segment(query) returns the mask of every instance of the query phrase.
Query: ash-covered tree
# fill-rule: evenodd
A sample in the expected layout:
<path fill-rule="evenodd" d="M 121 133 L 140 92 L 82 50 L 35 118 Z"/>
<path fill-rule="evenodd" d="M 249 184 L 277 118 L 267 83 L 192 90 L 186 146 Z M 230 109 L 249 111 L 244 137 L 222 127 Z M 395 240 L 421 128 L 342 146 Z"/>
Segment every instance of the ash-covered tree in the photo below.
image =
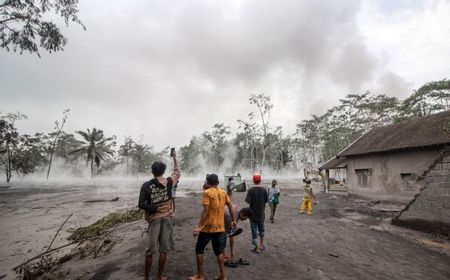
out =
<path fill-rule="evenodd" d="M 313 169 L 317 168 L 317 165 L 320 160 L 320 156 L 321 136 L 320 130 L 321 118 L 317 116 L 313 115 L 312 119 L 306 120 L 301 121 L 297 126 L 296 132 L 294 134 L 297 145 L 303 155 L 302 161 L 307 168 Z"/>
<path fill-rule="evenodd" d="M 79 24 L 84 30 L 85 27 L 78 17 L 78 0 L 43 0 L 37 1 L 31 0 L 4 0 L 0 5 L 0 47 L 8 51 L 12 51 L 22 53 L 25 51 L 39 55 L 39 47 L 49 52 L 61 51 L 67 43 L 67 38 L 65 38 L 60 29 L 50 15 L 55 14 L 62 18 L 67 27 L 70 21 Z"/>
<path fill-rule="evenodd" d="M 104 161 L 109 157 L 114 155 L 114 151 L 112 148 L 115 144 L 115 137 L 105 137 L 103 130 L 93 128 L 92 131 L 87 128 L 87 132 L 83 131 L 76 131 L 76 133 L 82 137 L 82 140 L 78 142 L 78 148 L 70 152 L 71 155 L 84 156 L 86 159 L 86 164 L 89 165 L 90 163 L 91 175 L 91 179 L 94 175 L 94 163 L 98 170 L 102 161 Z"/>
<path fill-rule="evenodd" d="M 55 160 L 58 165 L 57 167 L 62 168 L 66 171 L 70 170 L 74 174 L 80 174 L 80 171 L 77 167 L 76 161 L 78 161 L 80 154 L 71 154 L 71 152 L 79 148 L 80 144 L 79 140 L 77 140 L 73 134 L 61 131 L 57 137 L 58 131 L 53 131 L 44 136 L 43 143 L 45 148 L 46 154 L 47 159 L 50 158 L 51 151 L 53 143 L 55 138 L 57 138 L 56 146 L 55 146 L 53 151 L 52 166 L 52 174 L 55 167 Z"/>
<path fill-rule="evenodd" d="M 440 81 L 434 81 L 427 83 L 422 86 L 417 90 L 409 97 L 404 100 L 401 105 L 400 112 L 400 117 L 397 121 L 401 121 L 411 117 L 418 116 L 427 116 L 431 114 L 447 110 L 450 110 L 450 80 L 445 79 Z"/>
<path fill-rule="evenodd" d="M 130 152 L 130 157 L 132 161 L 132 169 L 133 173 L 138 174 L 149 174 L 151 170 L 151 166 L 154 161 L 160 161 L 161 159 L 157 156 L 153 150 L 153 147 L 146 144 L 142 143 L 142 138 L 141 141 L 134 143 L 132 148 Z"/>
<path fill-rule="evenodd" d="M 128 176 L 129 172 L 129 166 L 130 158 L 133 153 L 133 151 L 135 143 L 131 137 L 126 137 L 124 143 L 119 147 L 119 151 L 118 152 L 120 157 L 125 161 L 126 167 L 126 173 Z"/>
<path fill-rule="evenodd" d="M 211 131 L 206 131 L 202 134 L 202 138 L 206 141 L 204 141 L 207 146 L 206 149 L 207 158 L 210 164 L 216 167 L 221 166 L 224 161 L 227 147 L 227 139 L 230 134 L 230 127 L 225 125 L 222 123 L 218 123 L 213 126 Z"/>
<path fill-rule="evenodd" d="M 54 157 L 60 158 L 64 159 L 65 163 L 73 163 L 77 157 L 73 156 L 70 156 L 70 152 L 74 150 L 79 147 L 79 142 L 73 134 L 62 131 L 59 135 L 56 146 L 54 152 Z M 50 153 L 50 149 L 52 144 L 52 140 L 55 139 L 57 132 L 52 132 L 47 135 L 46 139 L 47 141 L 48 153 Z"/>
<path fill-rule="evenodd" d="M 258 125 L 253 121 L 254 116 L 253 112 L 248 114 L 249 120 L 245 121 L 240 119 L 237 120 L 238 124 L 238 132 L 235 138 L 234 143 L 237 149 L 236 164 L 234 165 L 240 166 L 254 170 L 259 160 L 258 148 L 260 145 L 261 138 L 262 136 Z"/>
<path fill-rule="evenodd" d="M 17 150 L 14 154 L 11 161 L 14 169 L 18 175 L 24 175 L 29 174 L 42 169 L 47 164 L 48 160 L 46 156 L 46 151 L 44 143 L 44 135 L 41 133 L 37 133 L 33 136 L 27 135 L 21 135 L 19 138 L 19 142 L 17 146 Z"/>
<path fill-rule="evenodd" d="M 180 168 L 185 172 L 192 175 L 197 174 L 201 171 L 202 167 L 198 159 L 199 156 L 203 156 L 204 150 L 205 144 L 204 146 L 204 141 L 201 137 L 193 136 L 190 141 L 188 145 L 180 147 Z"/>
<path fill-rule="evenodd" d="M 277 126 L 273 132 L 267 134 L 267 147 L 266 151 L 267 165 L 272 168 L 278 171 L 286 167 L 292 160 L 292 156 L 291 156 L 289 148 L 291 144 L 291 141 L 289 137 L 284 137 L 283 135 L 282 126 Z"/>
<path fill-rule="evenodd" d="M 0 116 L 0 157 L 2 162 L 2 166 L 4 170 L 6 177 L 6 181 L 10 182 L 12 175 L 12 171 L 15 169 L 14 164 L 14 158 L 15 158 L 19 148 L 20 139 L 20 135 L 15 126 L 15 122 L 19 120 L 27 119 L 26 115 L 19 112 L 15 113 L 9 113 L 4 116 Z"/>

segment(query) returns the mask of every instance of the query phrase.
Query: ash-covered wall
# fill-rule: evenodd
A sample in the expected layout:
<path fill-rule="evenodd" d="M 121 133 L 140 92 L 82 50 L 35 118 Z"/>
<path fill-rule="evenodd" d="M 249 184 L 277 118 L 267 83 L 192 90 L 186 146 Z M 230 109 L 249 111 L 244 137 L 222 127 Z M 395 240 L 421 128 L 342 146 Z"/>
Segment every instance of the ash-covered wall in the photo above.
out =
<path fill-rule="evenodd" d="M 450 236 L 450 152 L 447 148 L 443 153 L 425 174 L 421 181 L 423 185 L 422 189 L 400 214 L 397 218 L 393 219 L 393 224 L 409 227 L 418 230 L 434 232 L 438 232 Z"/>

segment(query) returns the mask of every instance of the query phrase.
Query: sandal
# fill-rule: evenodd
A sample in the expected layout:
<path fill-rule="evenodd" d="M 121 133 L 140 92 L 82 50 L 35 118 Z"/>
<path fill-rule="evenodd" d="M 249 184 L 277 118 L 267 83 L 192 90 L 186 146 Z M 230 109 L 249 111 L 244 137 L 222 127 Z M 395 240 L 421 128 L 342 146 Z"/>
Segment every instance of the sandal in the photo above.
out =
<path fill-rule="evenodd" d="M 249 265 L 251 264 L 247 261 L 241 258 L 241 259 L 238 260 L 238 263 L 241 265 Z"/>
<path fill-rule="evenodd" d="M 251 253 L 252 252 L 256 254 L 259 254 L 260 252 L 257 248 L 256 246 L 255 248 L 251 249 Z"/>
<path fill-rule="evenodd" d="M 260 251 L 264 251 L 266 249 L 265 245 L 262 245 L 259 247 Z"/>
<path fill-rule="evenodd" d="M 238 266 L 236 262 L 229 261 L 225 261 L 227 262 L 224 262 L 224 265 L 228 267 L 234 268 Z"/>

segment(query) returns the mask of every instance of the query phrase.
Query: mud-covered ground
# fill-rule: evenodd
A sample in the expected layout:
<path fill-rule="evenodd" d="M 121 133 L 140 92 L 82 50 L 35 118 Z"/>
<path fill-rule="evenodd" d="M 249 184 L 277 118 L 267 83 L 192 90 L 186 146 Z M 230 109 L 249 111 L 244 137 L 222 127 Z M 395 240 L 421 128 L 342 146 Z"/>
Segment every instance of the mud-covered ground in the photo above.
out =
<path fill-rule="evenodd" d="M 450 279 L 450 242 L 445 238 L 391 226 L 388 220 L 403 206 L 382 202 L 365 200 L 347 196 L 345 192 L 319 193 L 313 216 L 300 215 L 298 209 L 303 194 L 295 182 L 279 180 L 282 194 L 274 225 L 266 221 L 266 240 L 267 250 L 258 255 L 250 252 L 251 245 L 249 222 L 240 222 L 245 231 L 236 238 L 237 255 L 249 261 L 250 265 L 227 269 L 228 279 Z M 0 276 L 5 275 L 4 279 L 13 279 L 11 268 L 24 260 L 45 250 L 59 226 L 70 213 L 75 213 L 65 227 L 55 246 L 66 243 L 67 229 L 87 225 L 110 212 L 135 206 L 140 185 L 128 183 L 123 186 L 113 188 L 109 185 L 76 187 L 37 189 L 28 190 L 21 193 L 12 190 L 0 192 L 1 236 Z M 139 221 L 117 227 L 111 238 L 116 243 L 107 255 L 101 252 L 97 258 L 88 257 L 82 259 L 77 256 L 57 267 L 47 277 L 53 279 L 143 279 L 143 268 L 146 221 Z M 192 236 L 192 228 L 197 224 L 201 210 L 199 194 L 192 194 L 196 182 L 184 185 L 184 192 L 189 196 L 177 198 L 177 212 L 174 236 L 176 248 L 169 256 L 166 266 L 166 276 L 170 279 L 185 279 L 195 273 L 195 257 L 194 252 L 195 240 Z M 212 279 L 218 272 L 216 260 L 211 249 L 205 252 L 206 279 Z M 111 199 L 117 196 L 121 199 L 116 202 L 87 203 L 86 200 L 100 198 Z M 235 193 L 232 199 L 234 203 L 244 206 L 245 193 Z M 152 274 L 156 274 L 156 265 Z"/>

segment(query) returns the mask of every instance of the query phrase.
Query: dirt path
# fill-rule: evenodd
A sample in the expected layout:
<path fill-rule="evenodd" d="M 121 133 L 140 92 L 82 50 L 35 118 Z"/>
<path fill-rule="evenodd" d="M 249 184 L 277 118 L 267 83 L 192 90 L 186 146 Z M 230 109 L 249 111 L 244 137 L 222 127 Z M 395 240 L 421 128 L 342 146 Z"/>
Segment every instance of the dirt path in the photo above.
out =
<path fill-rule="evenodd" d="M 266 232 L 267 250 L 257 256 L 250 252 L 250 230 L 248 222 L 241 223 L 245 231 L 237 239 L 237 255 L 250 261 L 251 265 L 234 268 L 227 268 L 228 279 L 412 279 L 450 279 L 450 257 L 445 254 L 430 250 L 426 244 L 413 241 L 419 238 L 432 241 L 436 237 L 390 226 L 386 221 L 391 214 L 386 208 L 396 208 L 395 204 L 386 206 L 374 205 L 367 201 L 350 198 L 342 195 L 327 195 L 319 194 L 319 203 L 312 216 L 299 216 L 298 211 L 298 204 L 301 198 L 299 192 L 292 190 L 284 190 L 274 224 L 266 223 Z M 101 256 L 96 259 L 72 259 L 52 273 L 66 279 L 143 279 L 144 244 L 146 224 L 142 222 L 115 232 L 115 237 L 121 240 L 108 255 Z M 177 198 L 177 214 L 175 232 L 176 250 L 170 254 L 166 268 L 166 276 L 170 279 L 185 279 L 194 273 L 195 261 L 194 252 L 195 240 L 190 232 L 197 222 L 200 212 L 199 197 Z M 208 250 L 205 254 L 206 279 L 212 279 L 217 273 L 217 265 L 212 250 Z M 243 205 L 244 195 L 240 193 L 233 196 L 233 202 Z M 442 246 L 441 251 L 449 250 L 449 241 L 437 240 Z M 152 267 L 155 276 L 156 267 Z"/>

